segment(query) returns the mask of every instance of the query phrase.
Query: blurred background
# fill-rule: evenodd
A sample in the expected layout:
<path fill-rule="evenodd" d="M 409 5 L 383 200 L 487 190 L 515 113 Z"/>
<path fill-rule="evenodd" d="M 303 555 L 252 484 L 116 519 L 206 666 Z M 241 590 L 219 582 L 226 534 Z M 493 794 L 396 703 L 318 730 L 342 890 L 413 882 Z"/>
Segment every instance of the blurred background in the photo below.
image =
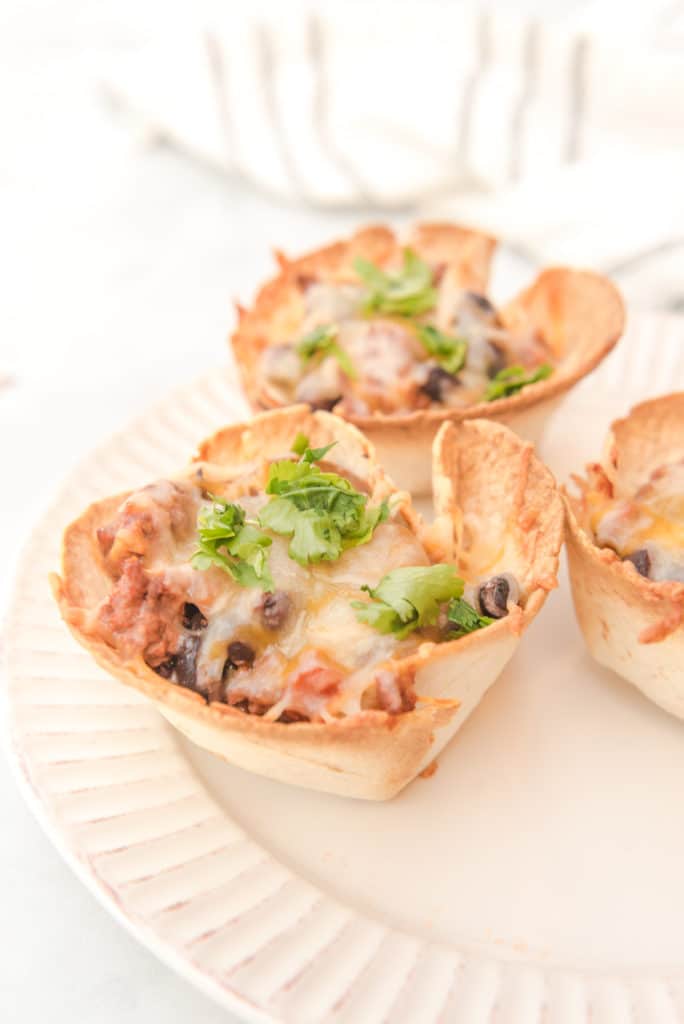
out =
<path fill-rule="evenodd" d="M 455 218 L 493 231 L 503 238 L 494 281 L 495 295 L 515 290 L 543 263 L 571 262 L 612 274 L 624 290 L 631 309 L 684 310 L 684 2 L 617 3 L 534 0 L 476 5 L 446 0 L 325 3 L 281 2 L 163 3 L 158 0 L 4 0 L 0 5 L 0 251 L 2 255 L 0 358 L 0 421 L 5 485 L 0 522 L 1 597 L 6 595 L 19 541 L 68 469 L 101 438 L 190 377 L 225 364 L 235 298 L 246 302 L 273 268 L 272 247 L 295 253 L 344 233 L 360 222 L 383 218 L 400 227 L 418 216 Z M 229 1019 L 133 943 L 76 882 L 28 816 L 6 771 L 0 774 L 5 822 L 0 868 L 8 882 L 0 934 L 0 1012 L 3 1021 L 113 1021 L 208 1022 Z"/>

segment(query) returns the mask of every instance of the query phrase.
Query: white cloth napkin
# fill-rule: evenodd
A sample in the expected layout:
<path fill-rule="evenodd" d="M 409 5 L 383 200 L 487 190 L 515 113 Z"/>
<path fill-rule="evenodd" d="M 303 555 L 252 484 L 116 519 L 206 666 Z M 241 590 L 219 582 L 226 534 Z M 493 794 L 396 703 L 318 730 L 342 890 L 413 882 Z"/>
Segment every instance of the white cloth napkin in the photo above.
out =
<path fill-rule="evenodd" d="M 195 5 L 182 29 L 124 57 L 104 74 L 109 90 L 156 132 L 204 159 L 287 201 L 378 210 L 408 209 L 455 216 L 503 234 L 532 259 L 588 263 L 628 276 L 641 262 L 658 266 L 656 304 L 674 304 L 684 296 L 680 239 L 684 239 L 684 1 L 626 5 L 606 1 L 573 8 L 570 15 L 549 19 L 472 6 L 411 2 L 293 6 L 262 1 L 252 5 Z M 672 268 L 661 282 L 663 257 Z"/>

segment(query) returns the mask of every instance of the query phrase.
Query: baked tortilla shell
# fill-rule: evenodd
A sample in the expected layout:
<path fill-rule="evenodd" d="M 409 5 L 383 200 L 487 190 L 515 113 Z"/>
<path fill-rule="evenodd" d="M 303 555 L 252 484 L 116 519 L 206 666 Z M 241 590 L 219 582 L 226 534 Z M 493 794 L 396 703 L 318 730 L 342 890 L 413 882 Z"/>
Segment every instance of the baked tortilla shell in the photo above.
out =
<path fill-rule="evenodd" d="M 654 702 L 676 716 L 684 718 L 684 583 L 669 581 L 652 581 L 639 574 L 630 562 L 621 560 L 611 549 L 599 547 L 594 540 L 583 499 L 565 494 L 566 536 L 571 585 L 576 614 L 588 648 L 595 659 L 633 684 Z M 606 443 L 602 469 L 617 498 L 632 495 L 658 465 L 684 458 L 684 392 L 661 397 L 638 405 L 627 416 L 613 424 Z"/>

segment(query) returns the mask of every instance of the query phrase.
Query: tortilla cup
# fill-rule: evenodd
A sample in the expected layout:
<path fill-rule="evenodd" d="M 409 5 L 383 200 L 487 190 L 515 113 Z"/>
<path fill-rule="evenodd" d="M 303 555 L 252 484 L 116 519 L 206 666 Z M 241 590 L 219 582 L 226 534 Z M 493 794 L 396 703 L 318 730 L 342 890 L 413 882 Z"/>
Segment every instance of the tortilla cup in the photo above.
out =
<path fill-rule="evenodd" d="M 379 461 L 398 484 L 415 494 L 429 494 L 431 487 L 429 450 L 440 425 L 483 417 L 507 424 L 523 438 L 537 442 L 546 421 L 564 395 L 573 385 L 595 368 L 619 340 L 624 328 L 624 307 L 618 291 L 608 279 L 588 271 L 554 268 L 541 272 L 532 285 L 499 311 L 504 326 L 514 331 L 535 333 L 546 343 L 557 365 L 552 375 L 509 397 L 460 408 L 428 408 L 404 413 L 340 414 L 363 431 L 375 445 Z M 336 282 L 354 279 L 353 262 L 360 256 L 381 266 L 397 259 L 403 245 L 387 227 L 373 226 L 358 230 L 348 241 L 341 241 L 292 261 L 278 253 L 279 275 L 260 290 L 251 309 L 238 308 L 239 322 L 232 336 L 232 347 L 248 398 L 255 411 L 277 407 L 282 403 L 260 374 L 260 357 L 266 348 L 297 337 L 305 307 L 301 283 L 312 275 Z M 417 224 L 406 244 L 432 265 L 443 264 L 453 286 L 486 294 L 491 259 L 497 240 L 477 231 L 452 224 Z"/>
<path fill-rule="evenodd" d="M 641 575 L 629 561 L 623 561 L 613 550 L 596 545 L 583 495 L 576 497 L 565 494 L 566 534 L 569 568 L 575 609 L 587 646 L 595 659 L 632 683 L 653 701 L 674 715 L 684 718 L 684 583 L 672 581 L 653 581 Z M 648 478 L 652 470 L 662 464 L 684 458 L 684 396 L 684 392 L 647 401 L 633 408 L 627 417 L 613 423 L 606 443 L 603 464 L 597 470 L 616 497 L 629 497 Z M 584 492 L 588 485 L 578 480 Z"/>
<path fill-rule="evenodd" d="M 404 516 L 436 560 L 453 560 L 471 579 L 503 567 L 515 574 L 521 589 L 521 605 L 493 624 L 457 640 L 440 643 L 425 642 L 408 657 L 392 663 L 415 674 L 416 708 L 398 715 L 374 710 L 326 723 L 269 721 L 220 702 L 208 703 L 199 694 L 159 676 L 139 656 L 129 661 L 88 631 L 88 617 L 109 592 L 113 583 L 97 544 L 96 529 L 110 520 L 125 496 L 106 499 L 91 506 L 64 533 L 62 577 L 53 576 L 53 588 L 63 616 L 76 638 L 108 672 L 152 699 L 163 715 L 191 740 L 233 764 L 285 782 L 347 796 L 379 800 L 391 798 L 431 763 L 472 711 L 512 655 L 526 626 L 538 612 L 554 585 L 562 536 L 562 503 L 551 474 L 534 455 L 531 447 L 502 425 L 475 420 L 460 425 L 444 424 L 434 443 L 435 523 L 426 528 L 405 497 Z M 331 414 L 294 405 L 224 429 L 200 446 L 202 463 L 231 467 L 238 474 L 255 457 L 282 455 L 298 432 L 305 432 L 316 447 L 337 440 L 336 465 L 356 477 L 374 496 L 395 490 L 378 465 L 371 445 L 354 427 Z"/>

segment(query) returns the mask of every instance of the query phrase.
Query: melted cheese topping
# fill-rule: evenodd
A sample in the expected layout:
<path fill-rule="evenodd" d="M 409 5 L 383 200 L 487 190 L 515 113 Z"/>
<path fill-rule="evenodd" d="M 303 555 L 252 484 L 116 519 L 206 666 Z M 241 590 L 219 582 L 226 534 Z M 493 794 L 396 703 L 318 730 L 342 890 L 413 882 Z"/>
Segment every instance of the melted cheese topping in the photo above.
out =
<path fill-rule="evenodd" d="M 135 556 L 161 589 L 198 608 L 207 622 L 193 641 L 198 645 L 194 664 L 196 687 L 204 695 L 213 695 L 275 718 L 292 707 L 303 717 L 321 720 L 362 710 L 365 692 L 376 684 L 374 669 L 391 659 L 414 651 L 422 640 L 414 635 L 400 641 L 392 635 L 383 635 L 356 618 L 351 602 L 360 598 L 362 584 L 374 585 L 387 573 L 402 566 L 430 564 L 424 548 L 399 513 L 377 526 L 369 543 L 346 550 L 336 562 L 302 566 L 288 556 L 289 538 L 271 534 L 272 543 L 267 552 L 275 594 L 286 595 L 287 615 L 271 629 L 263 613 L 264 592 L 258 588 L 244 588 L 218 566 L 198 571 L 190 562 L 197 545 L 196 524 L 198 512 L 207 501 L 201 497 L 200 481 L 178 484 L 163 482 L 129 497 L 108 529 L 121 560 Z M 227 500 L 238 500 L 251 519 L 269 499 L 265 493 L 243 494 L 243 483 L 217 488 Z M 226 667 L 231 644 L 247 645 L 252 662 Z M 264 475 L 258 470 L 251 479 L 260 482 Z"/>
<path fill-rule="evenodd" d="M 401 642 L 391 635 L 383 636 L 369 626 L 357 620 L 350 602 L 360 597 L 359 586 L 370 581 L 374 583 L 392 569 L 407 565 L 428 564 L 427 556 L 415 535 L 402 522 L 389 522 L 379 524 L 370 543 L 346 551 L 337 562 L 303 567 L 287 555 L 289 539 L 275 535 L 269 551 L 269 565 L 276 592 L 285 592 L 292 603 L 285 625 L 275 633 L 259 625 L 259 608 L 263 594 L 258 590 L 241 587 L 220 570 L 208 570 L 221 575 L 211 605 L 200 605 L 209 623 L 203 635 L 198 657 L 198 681 L 202 690 L 221 678 L 230 642 L 237 640 L 250 644 L 258 659 L 267 657 L 268 679 L 264 679 L 257 663 L 252 673 L 242 673 L 239 681 L 241 693 L 251 693 L 256 701 L 262 700 L 264 685 L 272 687 L 274 670 L 282 678 L 295 669 L 299 659 L 311 651 L 318 652 L 339 668 L 344 678 L 344 689 L 349 694 L 350 674 L 364 668 L 365 686 L 371 682 L 373 665 L 416 648 L 418 640 L 413 637 Z M 364 686 L 357 694 L 358 711 Z M 193 575 L 208 575 L 189 569 Z M 346 701 L 346 714 L 352 711 Z"/>
<path fill-rule="evenodd" d="M 599 544 L 613 548 L 623 559 L 644 548 L 649 553 L 651 563 L 650 578 L 657 580 L 667 579 L 684 580 L 684 461 L 662 465 L 654 471 L 646 482 L 630 498 L 612 499 L 597 492 L 588 492 L 587 497 L 590 514 L 590 522 Z"/>
<path fill-rule="evenodd" d="M 434 310 L 414 318 L 394 317 L 385 315 L 365 316 L 360 311 L 365 289 L 357 284 L 334 282 L 315 282 L 306 289 L 304 315 L 296 338 L 282 338 L 282 343 L 267 348 L 262 356 L 261 371 L 269 387 L 281 402 L 303 401 L 322 408 L 340 407 L 345 413 L 363 415 L 373 411 L 394 412 L 429 406 L 433 401 L 442 406 L 461 407 L 481 400 L 492 375 L 503 365 L 520 364 L 530 369 L 552 359 L 543 345 L 535 337 L 515 337 L 499 326 L 495 309 L 455 284 L 448 269 L 436 284 L 438 299 Z M 466 365 L 456 377 L 441 376 L 437 398 L 434 386 L 425 387 L 430 371 L 439 366 L 421 344 L 414 325 L 427 322 L 468 341 Z M 303 366 L 296 351 L 296 342 L 317 327 L 334 323 L 339 329 L 337 343 L 349 355 L 357 376 L 352 380 L 345 375 L 333 355 Z"/>

